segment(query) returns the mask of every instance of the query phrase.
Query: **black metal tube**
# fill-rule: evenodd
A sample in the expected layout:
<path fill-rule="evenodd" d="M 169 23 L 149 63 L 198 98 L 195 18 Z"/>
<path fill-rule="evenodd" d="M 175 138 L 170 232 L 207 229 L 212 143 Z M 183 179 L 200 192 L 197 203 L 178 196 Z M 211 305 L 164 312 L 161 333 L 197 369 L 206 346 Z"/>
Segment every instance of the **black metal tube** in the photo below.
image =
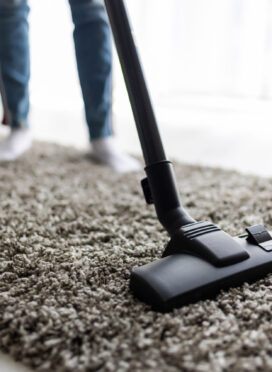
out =
<path fill-rule="evenodd" d="M 188 214 L 186 210 L 182 207 L 177 189 L 176 181 L 171 162 L 167 161 L 163 161 L 149 166 L 145 168 L 152 197 L 158 218 L 161 223 L 171 236 L 182 226 L 195 222 L 195 220 Z"/>
<path fill-rule="evenodd" d="M 147 166 L 154 163 L 166 160 L 166 156 L 163 147 L 155 117 L 150 98 L 143 74 L 140 62 L 133 38 L 126 10 L 122 0 L 105 0 L 105 3 L 115 41 L 129 96 L 142 148 L 145 161 Z"/>
<path fill-rule="evenodd" d="M 159 220 L 169 233 L 173 234 L 175 230 L 184 225 L 195 222 L 188 214 L 181 205 L 173 171 L 170 162 L 167 161 L 147 88 L 138 55 L 131 31 L 126 10 L 123 0 L 104 0 L 111 25 L 114 37 L 130 100 L 143 153 L 146 164 L 146 171 L 150 188 Z"/>

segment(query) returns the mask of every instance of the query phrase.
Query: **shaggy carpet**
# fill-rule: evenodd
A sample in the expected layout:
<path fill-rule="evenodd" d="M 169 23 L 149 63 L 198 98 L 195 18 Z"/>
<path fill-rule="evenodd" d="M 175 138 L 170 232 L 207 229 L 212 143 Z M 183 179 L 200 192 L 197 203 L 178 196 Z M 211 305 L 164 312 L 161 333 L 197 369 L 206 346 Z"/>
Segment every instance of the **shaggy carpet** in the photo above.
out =
<path fill-rule="evenodd" d="M 87 156 L 73 149 L 38 142 L 25 157 L 17 162 L 0 165 L 0 348 L 24 363 L 40 371 L 215 371 L 272 371 L 272 274 L 256 283 L 220 293 L 216 299 L 204 301 L 164 314 L 156 313 L 133 297 L 128 287 L 131 268 L 149 262 L 160 256 L 168 237 L 158 223 L 152 206 L 145 205 L 139 183 L 144 174 L 119 175 L 90 162 Z M 246 226 L 260 222 L 272 228 L 272 184 L 269 180 L 222 170 L 176 164 L 175 167 L 184 204 L 195 218 L 211 220 L 233 235 L 242 233 Z"/>

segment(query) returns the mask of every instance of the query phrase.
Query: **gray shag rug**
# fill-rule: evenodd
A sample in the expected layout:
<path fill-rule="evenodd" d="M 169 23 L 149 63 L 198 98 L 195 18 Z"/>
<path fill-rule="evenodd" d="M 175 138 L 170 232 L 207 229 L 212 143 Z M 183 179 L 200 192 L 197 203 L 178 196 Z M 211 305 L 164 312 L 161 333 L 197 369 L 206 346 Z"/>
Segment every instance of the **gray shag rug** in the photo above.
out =
<path fill-rule="evenodd" d="M 168 239 L 166 234 L 158 223 L 152 206 L 145 206 L 139 183 L 144 173 L 120 175 L 92 163 L 87 156 L 76 150 L 38 142 L 21 161 L 0 165 L 0 348 L 24 363 L 41 371 L 208 371 L 272 371 L 272 275 L 254 284 L 222 292 L 213 300 L 204 301 L 164 314 L 155 313 L 147 306 L 135 299 L 129 289 L 129 277 L 132 268 L 159 258 Z M 195 218 L 211 220 L 233 235 L 242 233 L 246 226 L 256 223 L 264 223 L 270 229 L 272 225 L 272 184 L 269 180 L 222 170 L 177 164 L 175 167 L 184 204 Z"/>

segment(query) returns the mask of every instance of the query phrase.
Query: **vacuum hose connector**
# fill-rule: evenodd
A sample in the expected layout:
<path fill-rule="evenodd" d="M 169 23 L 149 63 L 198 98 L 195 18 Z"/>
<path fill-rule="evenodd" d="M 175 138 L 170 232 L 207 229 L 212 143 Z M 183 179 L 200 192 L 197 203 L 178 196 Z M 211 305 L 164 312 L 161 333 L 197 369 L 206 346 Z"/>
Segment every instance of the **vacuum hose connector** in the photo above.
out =
<path fill-rule="evenodd" d="M 149 204 L 154 203 L 158 219 L 168 232 L 171 235 L 182 226 L 196 222 L 184 209 L 181 204 L 174 175 L 172 163 L 166 160 L 149 165 L 145 169 L 147 178 L 142 181 L 142 186 L 146 200 Z"/>

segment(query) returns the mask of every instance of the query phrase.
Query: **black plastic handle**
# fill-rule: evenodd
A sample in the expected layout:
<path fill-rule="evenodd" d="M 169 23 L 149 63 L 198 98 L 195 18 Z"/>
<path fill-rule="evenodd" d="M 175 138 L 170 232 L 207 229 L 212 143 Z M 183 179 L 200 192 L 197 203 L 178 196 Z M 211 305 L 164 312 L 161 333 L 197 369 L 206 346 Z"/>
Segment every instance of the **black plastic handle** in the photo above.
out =
<path fill-rule="evenodd" d="M 136 48 L 124 3 L 122 0 L 105 0 L 105 3 L 116 45 L 127 88 L 133 112 L 144 157 L 147 166 L 167 159 L 166 157 L 160 136 L 150 98 L 142 70 L 141 65 Z"/>

